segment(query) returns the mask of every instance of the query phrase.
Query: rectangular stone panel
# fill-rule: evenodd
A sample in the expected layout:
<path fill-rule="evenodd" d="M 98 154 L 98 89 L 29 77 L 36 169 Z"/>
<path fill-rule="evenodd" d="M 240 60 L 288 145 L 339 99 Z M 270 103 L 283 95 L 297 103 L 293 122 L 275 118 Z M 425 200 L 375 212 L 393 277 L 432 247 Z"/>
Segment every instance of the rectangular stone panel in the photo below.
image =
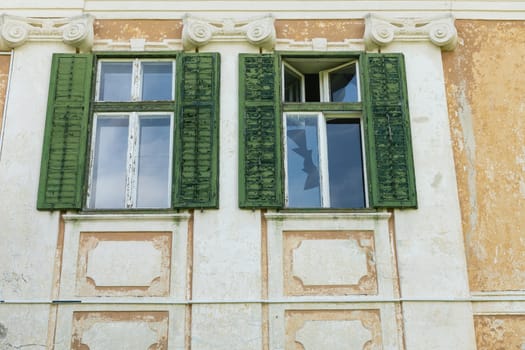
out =
<path fill-rule="evenodd" d="M 374 232 L 370 231 L 283 231 L 283 257 L 284 291 L 286 295 L 298 296 L 303 295 L 328 295 L 377 294 L 377 276 L 375 263 Z"/>
<path fill-rule="evenodd" d="M 168 296 L 170 287 L 172 232 L 80 232 L 77 269 L 77 295 L 82 296 Z"/>
<path fill-rule="evenodd" d="M 357 350 L 382 349 L 382 342 L 380 312 L 378 309 L 362 310 L 357 309 L 351 310 L 341 309 L 337 310 L 285 310 L 286 337 L 285 350 L 313 350 L 317 349 L 344 350 L 350 349 Z"/>
<path fill-rule="evenodd" d="M 139 350 L 164 350 L 168 348 L 168 311 L 79 311 L 73 313 L 73 325 L 71 343 L 71 349 L 78 350 L 99 350 L 116 349 Z"/>

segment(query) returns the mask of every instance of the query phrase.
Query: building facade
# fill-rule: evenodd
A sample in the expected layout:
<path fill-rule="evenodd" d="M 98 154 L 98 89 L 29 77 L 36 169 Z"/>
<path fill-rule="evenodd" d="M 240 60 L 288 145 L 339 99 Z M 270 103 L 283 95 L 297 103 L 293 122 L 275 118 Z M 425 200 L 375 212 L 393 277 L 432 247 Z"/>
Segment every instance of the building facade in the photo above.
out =
<path fill-rule="evenodd" d="M 521 53 L 525 51 L 525 1 L 143 1 L 97 0 L 0 1 L 0 335 L 0 349 L 297 349 L 479 349 L 525 349 L 525 215 L 525 141 Z"/>

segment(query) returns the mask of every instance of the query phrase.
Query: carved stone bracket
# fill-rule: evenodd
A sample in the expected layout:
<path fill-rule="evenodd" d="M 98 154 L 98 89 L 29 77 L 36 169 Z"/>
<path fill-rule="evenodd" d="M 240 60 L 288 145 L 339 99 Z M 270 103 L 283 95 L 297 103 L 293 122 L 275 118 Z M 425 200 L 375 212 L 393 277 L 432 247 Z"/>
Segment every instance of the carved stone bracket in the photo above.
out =
<path fill-rule="evenodd" d="M 365 18 L 365 28 L 364 41 L 367 49 L 370 50 L 386 46 L 394 41 L 420 41 L 429 40 L 438 47 L 448 51 L 454 50 L 457 42 L 457 32 L 454 23 L 454 18 L 451 14 L 427 19 L 411 18 L 398 18 L 394 19 L 382 17 L 372 14 L 368 14 Z"/>
<path fill-rule="evenodd" d="M 253 19 L 240 21 L 231 19 L 217 20 L 209 20 L 186 15 L 183 20 L 183 25 L 182 40 L 184 49 L 188 50 L 200 47 L 205 45 L 212 41 L 229 40 L 246 40 L 253 45 L 265 49 L 272 49 L 275 45 L 276 37 L 273 16 L 269 15 Z"/>
<path fill-rule="evenodd" d="M 0 50 L 9 50 L 20 46 L 29 41 L 42 41 L 46 42 L 53 41 L 62 41 L 66 44 L 78 48 L 83 51 L 89 51 L 93 44 L 93 27 L 94 17 L 90 15 L 85 15 L 69 18 L 51 19 L 29 18 L 7 15 L 3 13 L 0 17 Z"/>

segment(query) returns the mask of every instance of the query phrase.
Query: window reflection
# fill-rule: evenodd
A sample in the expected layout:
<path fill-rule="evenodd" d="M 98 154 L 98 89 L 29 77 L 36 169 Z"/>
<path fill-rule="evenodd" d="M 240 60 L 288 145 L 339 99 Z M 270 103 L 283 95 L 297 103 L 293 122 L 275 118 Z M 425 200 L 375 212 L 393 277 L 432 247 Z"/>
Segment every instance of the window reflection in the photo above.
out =
<path fill-rule="evenodd" d="M 333 208 L 361 208 L 365 206 L 364 182 L 363 173 L 360 124 L 358 119 L 344 119 L 328 119 L 326 124 L 327 136 L 328 164 L 330 195 L 330 206 Z"/>
<path fill-rule="evenodd" d="M 132 77 L 133 62 L 102 62 L 101 67 L 99 93 L 99 101 L 117 101 L 115 102 L 131 101 Z"/>
<path fill-rule="evenodd" d="M 128 133 L 129 123 L 128 116 L 98 116 L 96 123 L 96 130 L 92 185 L 91 202 L 90 208 L 125 208 L 126 178 L 126 166 L 128 143 Z"/>
<path fill-rule="evenodd" d="M 321 207 L 321 198 L 319 170 L 318 129 L 317 121 L 318 116 L 314 114 L 312 115 L 288 115 L 286 119 L 287 128 L 286 132 L 287 152 L 288 199 L 288 205 L 291 207 Z"/>
<path fill-rule="evenodd" d="M 357 79 L 355 65 L 353 64 L 334 71 L 329 74 L 330 94 L 330 102 L 357 102 L 358 98 Z"/>
<path fill-rule="evenodd" d="M 173 66 L 172 62 L 142 62 L 142 69 L 143 78 L 142 83 L 142 101 L 153 100 L 173 100 L 173 94 L 172 90 L 173 80 Z"/>
<path fill-rule="evenodd" d="M 140 116 L 139 149 L 137 191 L 137 207 L 144 208 L 149 208 L 168 207 L 169 203 L 170 163 L 170 115 L 164 115 L 162 116 Z"/>

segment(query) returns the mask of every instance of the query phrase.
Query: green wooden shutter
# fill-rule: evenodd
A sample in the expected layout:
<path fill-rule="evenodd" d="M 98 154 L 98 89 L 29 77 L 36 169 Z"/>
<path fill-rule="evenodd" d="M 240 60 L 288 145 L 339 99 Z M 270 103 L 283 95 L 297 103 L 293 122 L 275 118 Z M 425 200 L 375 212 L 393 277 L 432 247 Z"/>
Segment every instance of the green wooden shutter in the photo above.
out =
<path fill-rule="evenodd" d="M 53 56 L 44 141 L 37 206 L 38 210 L 69 209 L 78 209 L 82 208 L 83 188 L 85 174 L 89 111 L 93 60 L 93 56 L 88 54 L 57 54 Z"/>
<path fill-rule="evenodd" d="M 177 77 L 176 124 L 175 129 L 173 207 L 178 208 L 217 208 L 219 204 L 218 191 L 219 125 L 219 94 L 220 56 L 216 53 L 184 53 L 177 57 Z"/>
<path fill-rule="evenodd" d="M 370 191 L 370 202 L 372 207 L 416 207 L 417 203 L 410 128 L 410 122 L 407 98 L 404 58 L 402 54 L 363 54 L 361 58 L 363 88 L 364 92 L 366 141 L 368 176 Z"/>
<path fill-rule="evenodd" d="M 279 87 L 280 82 L 277 57 L 270 54 L 241 54 L 239 58 L 239 90 L 239 150 L 240 154 L 239 163 L 239 207 L 244 208 L 277 208 L 283 205 L 281 156 L 282 152 L 281 139 L 281 125 Z"/>

